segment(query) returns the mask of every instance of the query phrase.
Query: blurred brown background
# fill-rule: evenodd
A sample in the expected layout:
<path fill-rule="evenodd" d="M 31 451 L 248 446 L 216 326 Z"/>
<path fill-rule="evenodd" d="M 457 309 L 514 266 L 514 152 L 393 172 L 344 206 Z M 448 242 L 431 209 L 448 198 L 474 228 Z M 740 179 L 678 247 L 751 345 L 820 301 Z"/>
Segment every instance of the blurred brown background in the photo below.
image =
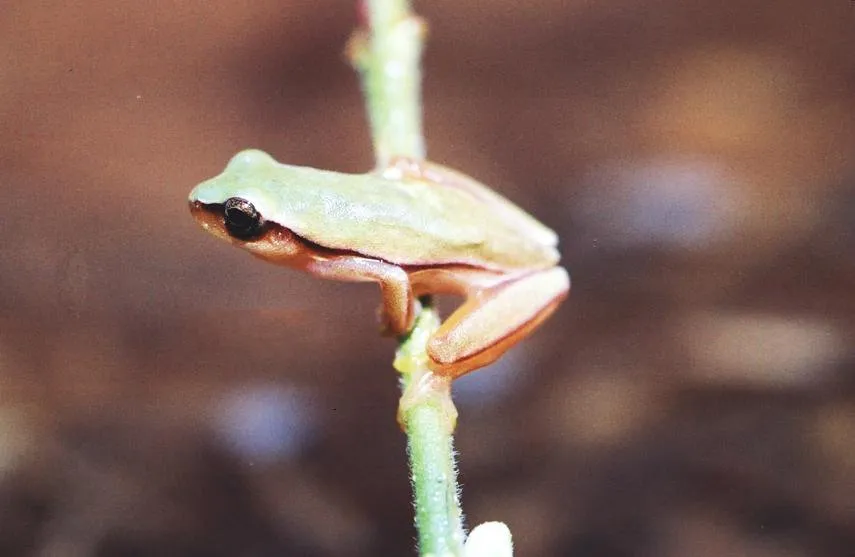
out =
<path fill-rule="evenodd" d="M 443 0 L 416 5 L 431 24 L 425 87 L 426 134 L 431 157 L 472 174 L 521 204 L 559 232 L 575 291 L 547 326 L 495 366 L 458 383 L 460 471 L 468 523 L 502 519 L 511 525 L 519 556 L 845 556 L 855 551 L 855 114 L 855 7 L 850 1 L 577 1 Z M 337 556 L 412 555 L 413 534 L 403 437 L 394 421 L 398 382 L 390 367 L 393 344 L 376 336 L 374 286 L 327 282 L 261 263 L 201 233 L 186 211 L 185 198 L 193 184 L 219 172 L 233 152 L 253 145 L 286 162 L 354 172 L 369 169 L 372 158 L 357 80 L 340 53 L 356 18 L 351 2 L 266 0 L 254 2 L 5 2 L 0 19 L 0 556 Z"/>

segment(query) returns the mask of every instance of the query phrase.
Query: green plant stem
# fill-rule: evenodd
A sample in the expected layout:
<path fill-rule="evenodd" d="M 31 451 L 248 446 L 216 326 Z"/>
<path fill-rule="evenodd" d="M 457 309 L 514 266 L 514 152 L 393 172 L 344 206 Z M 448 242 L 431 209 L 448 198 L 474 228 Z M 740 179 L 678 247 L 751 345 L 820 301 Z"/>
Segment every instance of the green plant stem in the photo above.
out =
<path fill-rule="evenodd" d="M 464 538 L 454 458 L 453 433 L 457 415 L 451 399 L 450 380 L 435 376 L 427 367 L 426 341 L 440 325 L 439 317 L 426 297 L 413 330 L 400 344 L 394 364 L 401 374 L 402 394 L 399 410 L 399 421 L 407 434 L 409 460 L 420 552 L 424 556 L 456 556 L 461 554 Z M 420 63 L 425 26 L 411 11 L 407 0 L 365 0 L 366 28 L 356 32 L 349 46 L 351 58 L 361 77 L 371 129 L 377 168 L 383 170 L 396 155 L 423 160 L 425 153 L 422 130 L 421 83 Z"/>
<path fill-rule="evenodd" d="M 413 331 L 399 346 L 394 365 L 401 372 L 403 392 L 399 408 L 399 421 L 407 432 L 409 461 L 421 555 L 442 556 L 455 556 L 461 554 L 464 538 L 452 434 L 456 423 L 457 413 L 451 398 L 451 380 L 433 375 L 427 367 L 426 341 L 441 323 L 434 308 L 426 307 L 419 314 Z"/>
<path fill-rule="evenodd" d="M 422 130 L 421 81 L 420 63 L 425 26 L 422 20 L 412 13 L 407 0 L 359 0 L 364 2 L 368 28 L 357 32 L 351 44 L 351 52 L 354 63 L 361 75 L 371 129 L 377 167 L 384 168 L 395 154 L 420 159 L 424 158 L 425 152 Z"/>

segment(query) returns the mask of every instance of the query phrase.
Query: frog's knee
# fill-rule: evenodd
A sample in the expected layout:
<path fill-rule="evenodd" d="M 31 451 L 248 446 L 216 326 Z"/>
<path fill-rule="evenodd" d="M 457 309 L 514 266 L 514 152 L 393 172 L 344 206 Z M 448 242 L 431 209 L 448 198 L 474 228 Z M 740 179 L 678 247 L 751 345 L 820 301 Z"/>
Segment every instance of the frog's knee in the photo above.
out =
<path fill-rule="evenodd" d="M 436 336 L 429 341 L 427 348 L 428 360 L 428 367 L 437 375 L 454 379 L 486 366 L 498 359 L 506 349 L 498 344 L 491 347 L 477 347 L 473 352 L 473 346 L 459 346 L 445 338 Z"/>

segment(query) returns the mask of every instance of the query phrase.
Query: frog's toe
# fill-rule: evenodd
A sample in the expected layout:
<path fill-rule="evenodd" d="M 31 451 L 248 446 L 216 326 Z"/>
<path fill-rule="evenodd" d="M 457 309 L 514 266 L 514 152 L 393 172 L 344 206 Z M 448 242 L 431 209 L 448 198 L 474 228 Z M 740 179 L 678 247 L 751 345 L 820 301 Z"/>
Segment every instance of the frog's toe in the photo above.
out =
<path fill-rule="evenodd" d="M 377 309 L 376 313 L 379 326 L 379 330 L 381 335 L 386 336 L 393 336 L 396 334 L 394 328 L 392 324 L 392 320 L 387 311 L 382 306 Z"/>

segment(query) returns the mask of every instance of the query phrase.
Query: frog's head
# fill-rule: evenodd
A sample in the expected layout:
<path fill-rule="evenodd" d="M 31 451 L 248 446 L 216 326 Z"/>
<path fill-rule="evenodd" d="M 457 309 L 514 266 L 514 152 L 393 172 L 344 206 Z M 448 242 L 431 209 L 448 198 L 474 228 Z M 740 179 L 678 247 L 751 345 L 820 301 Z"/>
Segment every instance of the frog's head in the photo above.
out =
<path fill-rule="evenodd" d="M 265 185 L 267 174 L 279 165 L 270 155 L 258 150 L 246 150 L 235 155 L 221 174 L 196 186 L 189 195 L 190 212 L 205 231 L 262 257 L 270 257 L 273 252 L 279 257 L 288 256 L 283 250 L 289 251 L 291 232 L 276 222 L 277 207 L 276 198 Z"/>

